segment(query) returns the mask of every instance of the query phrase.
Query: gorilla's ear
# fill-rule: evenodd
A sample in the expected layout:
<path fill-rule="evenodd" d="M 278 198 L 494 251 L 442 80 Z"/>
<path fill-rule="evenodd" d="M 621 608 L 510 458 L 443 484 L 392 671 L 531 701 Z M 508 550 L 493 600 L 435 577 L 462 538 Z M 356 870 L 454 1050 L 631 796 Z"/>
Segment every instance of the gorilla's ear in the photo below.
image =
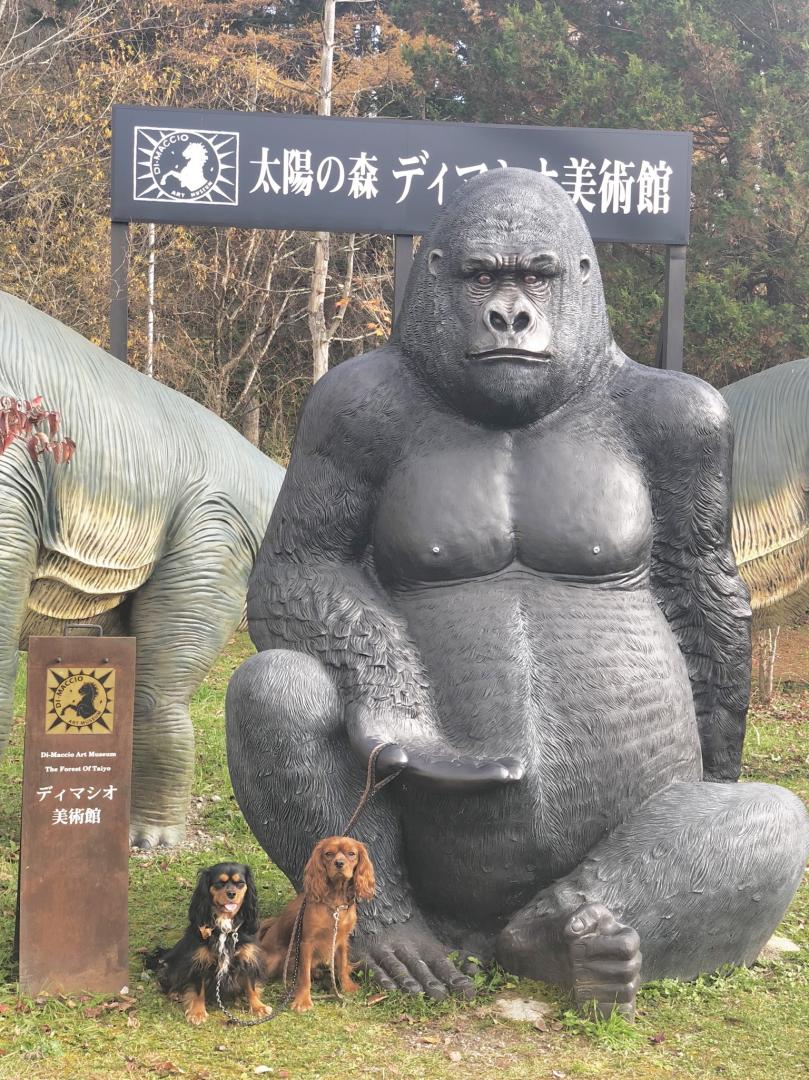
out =
<path fill-rule="evenodd" d="M 586 283 L 589 278 L 591 271 L 591 262 L 590 258 L 586 256 L 582 256 L 580 260 L 580 268 L 582 284 Z"/>
<path fill-rule="evenodd" d="M 437 277 L 438 271 L 438 264 L 443 256 L 443 250 L 436 248 L 430 251 L 428 255 L 428 269 L 433 277 Z"/>

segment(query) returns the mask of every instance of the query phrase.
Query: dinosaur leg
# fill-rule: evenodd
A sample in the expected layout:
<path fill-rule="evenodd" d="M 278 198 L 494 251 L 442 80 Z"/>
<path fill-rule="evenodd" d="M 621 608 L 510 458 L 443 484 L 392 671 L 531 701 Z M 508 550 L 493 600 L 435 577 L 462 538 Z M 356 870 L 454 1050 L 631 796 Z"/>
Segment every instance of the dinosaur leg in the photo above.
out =
<path fill-rule="evenodd" d="M 0 597 L 2 601 L 2 617 L 0 621 L 0 753 L 4 750 L 8 740 L 13 714 L 13 697 L 17 668 L 19 641 L 25 617 L 31 582 L 35 571 L 39 546 L 38 531 L 31 517 L 31 506 L 11 490 L 0 479 Z"/>
<path fill-rule="evenodd" d="M 303 868 L 316 842 L 342 832 L 351 817 L 364 786 L 365 772 L 349 745 L 342 700 L 325 667 L 314 657 L 288 650 L 267 650 L 250 657 L 231 677 L 226 702 L 228 761 L 236 798 L 255 836 L 276 863 L 300 890 Z M 357 959 L 366 964 L 383 987 L 441 998 L 452 992 L 471 996 L 474 983 L 447 958 L 453 945 L 440 941 L 413 900 L 407 878 L 394 784 L 374 797 L 366 806 L 350 833 L 368 846 L 376 871 L 377 899 L 361 906 L 352 951 Z"/>
<path fill-rule="evenodd" d="M 129 626 L 137 641 L 131 836 L 134 846 L 174 845 L 182 842 L 194 768 L 194 736 L 189 711 L 189 701 L 241 618 L 251 560 L 239 538 L 217 520 L 190 520 L 161 560 L 148 582 L 134 595 Z"/>

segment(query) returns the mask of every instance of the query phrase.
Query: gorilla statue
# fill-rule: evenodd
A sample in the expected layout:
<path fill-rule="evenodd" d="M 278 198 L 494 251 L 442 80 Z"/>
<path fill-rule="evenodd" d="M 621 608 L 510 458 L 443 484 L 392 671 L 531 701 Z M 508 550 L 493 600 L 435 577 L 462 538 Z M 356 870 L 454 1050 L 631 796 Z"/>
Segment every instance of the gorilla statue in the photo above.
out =
<path fill-rule="evenodd" d="M 403 771 L 366 809 L 358 833 L 372 848 L 379 898 L 360 915 L 355 950 L 383 986 L 429 995 L 471 994 L 475 960 L 495 958 L 509 971 L 571 988 L 576 1000 L 631 1014 L 640 980 L 693 976 L 726 963 L 751 963 L 781 918 L 798 885 L 809 850 L 809 819 L 801 801 L 778 786 L 738 783 L 749 686 L 750 610 L 729 546 L 731 431 L 723 398 L 695 377 L 639 367 L 612 341 L 594 248 L 583 220 L 559 185 L 529 170 L 505 169 L 476 178 L 458 192 L 420 248 L 391 344 L 338 366 L 316 384 L 305 405 L 291 462 L 249 585 L 248 620 L 258 652 L 235 672 L 227 698 L 228 759 L 237 800 L 264 849 L 297 885 L 313 843 L 340 830 L 356 804 L 370 750 L 380 743 L 379 774 Z"/>

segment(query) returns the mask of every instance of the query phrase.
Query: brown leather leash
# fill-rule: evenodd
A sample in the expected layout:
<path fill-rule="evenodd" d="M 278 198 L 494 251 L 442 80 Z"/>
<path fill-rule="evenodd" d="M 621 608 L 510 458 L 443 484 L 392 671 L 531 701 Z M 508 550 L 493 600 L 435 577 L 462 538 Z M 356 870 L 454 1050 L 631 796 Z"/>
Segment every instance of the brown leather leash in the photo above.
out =
<path fill-rule="evenodd" d="M 347 836 L 369 801 L 382 789 L 398 777 L 403 770 L 402 766 L 379 782 L 375 782 L 376 761 L 382 751 L 393 743 L 382 743 L 376 745 L 370 753 L 367 768 L 365 788 L 355 810 L 344 829 L 342 835 Z"/>

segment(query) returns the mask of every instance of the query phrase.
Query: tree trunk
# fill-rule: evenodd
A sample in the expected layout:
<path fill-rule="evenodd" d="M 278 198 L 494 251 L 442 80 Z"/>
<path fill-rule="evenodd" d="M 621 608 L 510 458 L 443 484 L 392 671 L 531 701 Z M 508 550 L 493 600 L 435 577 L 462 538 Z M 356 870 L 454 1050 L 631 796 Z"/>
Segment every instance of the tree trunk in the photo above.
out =
<path fill-rule="evenodd" d="M 776 656 L 778 638 L 780 631 L 780 627 L 760 631 L 758 635 L 758 686 L 759 700 L 764 704 L 769 704 L 773 698 L 774 678 L 774 667 Z"/>
<path fill-rule="evenodd" d="M 255 394 L 251 394 L 245 403 L 242 424 L 242 434 L 253 446 L 260 447 L 260 421 L 261 411 L 259 397 Z"/>
<path fill-rule="evenodd" d="M 155 223 L 148 223 L 148 254 L 147 287 L 147 351 L 145 373 L 150 378 L 154 378 L 155 331 Z"/>
<path fill-rule="evenodd" d="M 328 271 L 330 247 L 330 236 L 328 232 L 318 232 L 315 239 L 314 259 L 308 306 L 308 322 L 312 345 L 313 359 L 313 383 L 328 371 L 329 361 L 329 337 L 326 325 L 324 305 Z"/>
<path fill-rule="evenodd" d="M 314 259 L 308 306 L 308 322 L 312 344 L 313 360 L 313 383 L 328 371 L 329 355 L 329 338 L 326 327 L 324 307 L 330 252 L 328 232 L 318 232 L 315 236 Z M 336 9 L 337 0 L 326 0 L 324 7 L 319 91 L 317 113 L 321 116 L 331 116 L 331 102 Z"/>

